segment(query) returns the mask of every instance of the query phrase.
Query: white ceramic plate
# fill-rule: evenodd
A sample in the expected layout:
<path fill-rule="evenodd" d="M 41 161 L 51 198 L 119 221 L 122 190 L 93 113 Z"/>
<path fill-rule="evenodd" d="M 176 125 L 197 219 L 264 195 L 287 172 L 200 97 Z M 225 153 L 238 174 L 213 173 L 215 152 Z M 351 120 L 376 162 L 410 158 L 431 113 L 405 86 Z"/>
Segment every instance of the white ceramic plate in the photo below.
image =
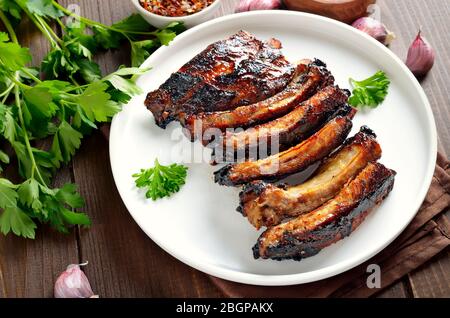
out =
<path fill-rule="evenodd" d="M 343 272 L 363 262 L 380 251 L 399 235 L 415 215 L 430 185 L 436 159 L 437 141 L 435 125 L 430 105 L 420 85 L 400 60 L 391 51 L 368 36 L 342 23 L 315 15 L 284 11 L 260 11 L 223 17 L 198 26 L 180 35 L 170 46 L 158 49 L 142 66 L 154 68 L 139 79 L 138 84 L 146 92 L 156 89 L 175 71 L 211 43 L 229 36 L 242 29 L 252 32 L 261 39 L 278 38 L 283 43 L 283 51 L 290 61 L 316 57 L 326 62 L 341 87 L 348 87 L 348 78 L 364 79 L 382 68 L 392 81 L 388 97 L 377 109 L 357 113 L 352 134 L 362 125 L 367 125 L 376 132 L 383 149 L 382 163 L 398 172 L 394 189 L 390 195 L 351 236 L 325 249 L 315 256 L 298 262 L 290 261 L 253 260 L 251 249 L 260 234 L 236 210 L 239 189 L 215 185 L 212 175 L 217 168 L 205 163 L 190 163 L 187 183 L 180 192 L 170 198 L 153 202 L 144 198 L 144 192 L 135 188 L 132 174 L 143 168 L 151 167 L 155 158 L 166 164 L 174 161 L 174 155 L 182 148 L 185 152 L 193 147 L 201 149 L 198 143 L 192 144 L 178 134 L 180 124 L 172 123 L 166 131 L 157 127 L 151 114 L 143 105 L 145 95 L 134 98 L 113 120 L 110 139 L 110 153 L 112 169 L 117 187 L 124 202 L 134 219 L 150 238 L 166 251 L 183 262 L 206 273 L 232 281 L 258 285 L 290 285 L 320 280 Z"/>

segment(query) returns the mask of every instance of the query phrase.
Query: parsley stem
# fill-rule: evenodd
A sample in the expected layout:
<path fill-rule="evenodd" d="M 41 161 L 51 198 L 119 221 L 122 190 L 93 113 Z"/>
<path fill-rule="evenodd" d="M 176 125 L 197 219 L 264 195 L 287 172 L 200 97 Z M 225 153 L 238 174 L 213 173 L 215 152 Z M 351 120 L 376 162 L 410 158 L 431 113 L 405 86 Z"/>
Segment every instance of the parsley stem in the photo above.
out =
<path fill-rule="evenodd" d="M 36 163 L 36 162 L 32 149 L 29 138 L 27 133 L 24 133 L 23 136 L 28 154 L 32 163 L 31 178 L 34 178 L 34 173 L 36 172 L 40 182 L 44 185 L 46 186 L 46 183 L 43 178 Z M 16 84 L 14 93 L 15 95 L 15 101 L 18 111 L 18 115 L 21 128 L 26 132 L 27 130 L 23 116 L 22 108 L 21 105 L 19 88 Z M 18 77 L 17 73 L 16 72 L 16 77 Z"/>
<path fill-rule="evenodd" d="M 47 31 L 59 44 L 63 44 L 63 42 L 60 38 L 54 31 L 52 27 L 41 17 L 37 15 L 36 14 L 36 18 Z"/>
<path fill-rule="evenodd" d="M 76 87 L 71 87 L 65 90 L 62 90 L 67 93 L 75 91 L 78 91 L 79 89 L 83 89 L 88 87 L 90 84 L 83 84 L 85 85 L 80 85 Z"/>
<path fill-rule="evenodd" d="M 50 31 L 45 27 L 46 26 L 40 22 L 43 22 L 38 19 L 42 19 L 36 15 L 35 15 L 30 12 L 29 11 L 25 5 L 21 4 L 20 0 L 17 3 L 35 25 L 49 41 L 53 48 L 60 48 L 56 39 L 52 37 L 52 34 L 48 32 Z M 50 32 L 54 33 L 53 30 Z M 58 36 L 57 39 L 59 40 Z"/>
<path fill-rule="evenodd" d="M 9 20 L 3 12 L 4 11 L 0 11 L 0 19 L 1 19 L 9 34 L 11 39 L 14 43 L 18 43 L 18 40 L 15 32 Z"/>
<path fill-rule="evenodd" d="M 31 79 L 37 83 L 42 83 L 42 81 L 30 72 L 26 68 L 22 68 L 22 70 L 21 71 L 31 78 Z"/>
<path fill-rule="evenodd" d="M 11 91 L 14 87 L 17 84 L 13 83 L 5 90 L 5 91 L 0 94 L 0 97 L 6 97 L 4 96 L 8 97 Z"/>
<path fill-rule="evenodd" d="M 13 76 L 9 78 L 14 82 L 14 84 L 17 86 L 22 87 L 27 89 L 32 88 L 32 87 L 24 83 L 23 83 L 16 78 L 16 76 Z"/>
<path fill-rule="evenodd" d="M 60 18 L 56 18 L 56 20 L 61 29 L 64 31 L 66 30 L 66 26 L 65 25 L 61 20 Z"/>
<path fill-rule="evenodd" d="M 9 97 L 12 90 L 11 89 L 8 93 L 8 94 L 5 95 L 1 102 L 3 103 L 1 104 L 5 104 L 5 103 Z M 14 89 L 14 86 L 13 87 Z"/>

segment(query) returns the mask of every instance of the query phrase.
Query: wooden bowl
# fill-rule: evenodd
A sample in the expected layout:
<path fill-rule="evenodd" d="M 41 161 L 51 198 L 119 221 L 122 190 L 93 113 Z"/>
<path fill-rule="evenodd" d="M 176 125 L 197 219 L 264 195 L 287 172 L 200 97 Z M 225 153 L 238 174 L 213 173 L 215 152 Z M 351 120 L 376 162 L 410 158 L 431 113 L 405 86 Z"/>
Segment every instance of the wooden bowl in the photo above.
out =
<path fill-rule="evenodd" d="M 370 4 L 374 4 L 377 0 L 284 0 L 284 3 L 288 9 L 292 10 L 312 13 L 328 17 L 347 23 L 351 23 L 360 17 L 367 15 L 367 9 Z"/>

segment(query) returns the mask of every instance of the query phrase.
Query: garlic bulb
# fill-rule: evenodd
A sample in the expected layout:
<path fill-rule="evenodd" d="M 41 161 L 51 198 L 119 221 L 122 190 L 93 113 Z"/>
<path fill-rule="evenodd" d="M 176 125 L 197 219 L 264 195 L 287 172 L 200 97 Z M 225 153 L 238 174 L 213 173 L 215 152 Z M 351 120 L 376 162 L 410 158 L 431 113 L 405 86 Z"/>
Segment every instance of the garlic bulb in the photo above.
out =
<path fill-rule="evenodd" d="M 355 28 L 366 33 L 385 45 L 389 45 L 396 36 L 386 28 L 384 24 L 370 17 L 363 17 L 356 20 L 352 25 Z"/>
<path fill-rule="evenodd" d="M 80 265 L 73 264 L 68 266 L 66 270 L 59 276 L 55 284 L 54 289 L 54 294 L 55 298 L 99 298 L 93 292 L 90 284 L 84 272 L 80 269 Z M 87 264 L 80 264 L 85 266 Z"/>
<path fill-rule="evenodd" d="M 278 9 L 281 5 L 281 0 L 241 0 L 239 4 L 236 9 L 236 12 L 243 12 L 257 10 L 267 10 Z"/>
<path fill-rule="evenodd" d="M 419 30 L 418 34 L 413 42 L 409 48 L 406 63 L 408 67 L 416 77 L 420 77 L 426 75 L 430 71 L 434 64 L 435 58 L 435 52 L 433 48 L 425 38 L 421 35 L 421 31 Z"/>

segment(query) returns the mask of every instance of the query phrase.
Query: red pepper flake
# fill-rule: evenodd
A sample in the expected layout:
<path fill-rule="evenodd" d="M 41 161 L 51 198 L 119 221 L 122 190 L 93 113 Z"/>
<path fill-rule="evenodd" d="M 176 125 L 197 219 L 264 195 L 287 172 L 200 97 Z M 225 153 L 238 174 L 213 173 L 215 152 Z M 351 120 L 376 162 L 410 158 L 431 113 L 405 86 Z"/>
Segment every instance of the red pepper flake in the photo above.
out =
<path fill-rule="evenodd" d="M 212 4 L 216 0 L 140 0 L 140 3 L 143 8 L 149 12 L 163 16 L 173 17 L 177 17 L 190 15 L 198 12 L 206 8 Z"/>

